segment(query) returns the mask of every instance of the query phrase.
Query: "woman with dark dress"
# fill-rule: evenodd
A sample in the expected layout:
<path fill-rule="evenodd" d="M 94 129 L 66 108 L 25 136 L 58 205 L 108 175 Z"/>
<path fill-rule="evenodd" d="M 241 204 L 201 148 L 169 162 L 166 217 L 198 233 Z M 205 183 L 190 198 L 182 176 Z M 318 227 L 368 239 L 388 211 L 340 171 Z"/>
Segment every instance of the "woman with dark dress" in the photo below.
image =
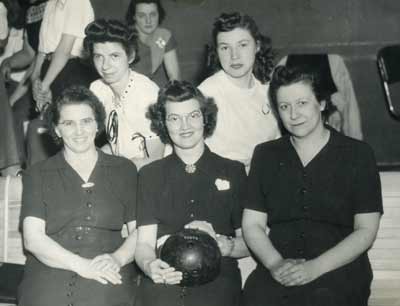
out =
<path fill-rule="evenodd" d="M 85 87 L 71 87 L 63 92 L 57 101 L 52 103 L 46 112 L 46 118 L 52 134 L 62 146 L 62 150 L 54 156 L 31 167 L 23 178 L 23 191 L 21 216 L 27 260 L 23 279 L 19 289 L 19 305 L 40 306 L 66 305 L 105 306 L 125 306 L 133 304 L 135 292 L 135 274 L 131 262 L 134 256 L 136 241 L 136 193 L 137 173 L 136 168 L 128 159 L 108 155 L 95 148 L 94 137 L 104 129 L 104 109 L 98 99 Z M 121 229 L 125 223 L 129 233 L 125 240 L 121 235 Z"/>
<path fill-rule="evenodd" d="M 258 266 L 247 279 L 244 289 L 244 305 L 259 306 L 291 305 L 302 306 L 338 305 L 345 306 L 367 306 L 372 278 L 372 272 L 367 254 L 376 237 L 381 214 L 383 213 L 380 182 L 372 149 L 365 143 L 345 136 L 324 125 L 321 113 L 325 106 L 316 76 L 303 71 L 280 66 L 274 72 L 270 87 L 272 105 L 288 134 L 280 139 L 257 146 L 252 160 L 248 188 L 248 198 L 243 215 L 243 234 L 248 245 L 258 260 Z M 266 234 L 267 225 L 270 231 Z"/>
<path fill-rule="evenodd" d="M 212 99 L 205 98 L 199 90 L 187 82 L 173 81 L 160 90 L 157 103 L 151 106 L 149 113 L 153 129 L 158 132 L 163 142 L 172 144 L 174 150 L 171 155 L 143 167 L 140 171 L 138 193 L 138 241 L 136 251 L 136 262 L 144 273 L 139 289 L 138 298 L 138 305 L 145 306 L 174 306 L 183 304 L 187 306 L 218 306 L 227 305 L 232 306 L 239 305 L 241 290 L 241 277 L 236 258 L 249 255 L 242 238 L 240 221 L 241 223 L 243 194 L 246 178 L 245 167 L 238 162 L 223 158 L 211 152 L 204 143 L 204 138 L 210 136 L 215 128 L 217 108 Z M 222 256 L 221 272 L 215 280 L 201 286 L 186 288 L 182 298 L 182 288 L 178 285 L 182 278 L 182 274 L 157 257 L 156 250 L 168 236 L 184 228 L 197 228 L 205 231 L 217 240 Z"/>
<path fill-rule="evenodd" d="M 160 26 L 165 17 L 166 13 L 162 5 L 160 0 L 131 0 L 127 13 L 126 20 L 128 24 L 132 24 L 136 29 L 139 35 L 138 48 L 139 61 L 134 64 L 134 70 L 147 76 L 160 86 L 164 86 L 168 80 L 177 80 L 181 79 L 180 70 L 177 52 L 177 43 L 173 34 L 170 30 Z"/>

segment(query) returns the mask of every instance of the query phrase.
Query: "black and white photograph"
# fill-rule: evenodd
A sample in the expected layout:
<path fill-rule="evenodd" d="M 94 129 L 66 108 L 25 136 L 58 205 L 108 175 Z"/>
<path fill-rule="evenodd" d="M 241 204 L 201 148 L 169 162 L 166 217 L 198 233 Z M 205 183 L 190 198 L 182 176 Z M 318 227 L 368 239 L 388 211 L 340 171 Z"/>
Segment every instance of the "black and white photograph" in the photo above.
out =
<path fill-rule="evenodd" d="M 396 0 L 67 0 L 0 0 L 0 306 L 400 306 L 400 2 Z"/>

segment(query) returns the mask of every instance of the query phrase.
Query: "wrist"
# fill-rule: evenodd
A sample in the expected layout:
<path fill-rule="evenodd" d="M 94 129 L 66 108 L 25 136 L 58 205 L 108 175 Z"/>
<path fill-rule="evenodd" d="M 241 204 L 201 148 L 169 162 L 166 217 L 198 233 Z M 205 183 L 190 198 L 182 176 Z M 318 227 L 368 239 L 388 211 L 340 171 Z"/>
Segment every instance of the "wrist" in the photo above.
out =
<path fill-rule="evenodd" d="M 279 255 L 278 257 L 278 255 L 272 258 L 268 259 L 265 265 L 268 270 L 272 270 L 276 267 L 282 262 L 283 258 Z"/>
<path fill-rule="evenodd" d="M 110 255 L 119 266 L 120 268 L 124 266 L 127 262 L 124 260 L 123 259 L 117 252 L 113 252 L 115 253 L 111 253 Z"/>
<path fill-rule="evenodd" d="M 83 262 L 83 258 L 78 255 L 76 255 L 74 254 L 71 260 L 69 269 L 73 272 L 80 274 L 80 272 Z"/>
<path fill-rule="evenodd" d="M 41 90 L 44 92 L 48 92 L 50 89 L 50 84 L 48 84 L 46 80 L 43 80 L 41 83 Z"/>
<path fill-rule="evenodd" d="M 317 257 L 317 258 L 307 261 L 310 266 L 311 266 L 313 273 L 316 278 L 328 272 L 324 263 L 320 258 L 321 257 Z"/>
<path fill-rule="evenodd" d="M 150 277 L 151 273 L 151 271 L 150 264 L 156 259 L 147 259 L 143 261 L 143 271 L 146 275 Z"/>

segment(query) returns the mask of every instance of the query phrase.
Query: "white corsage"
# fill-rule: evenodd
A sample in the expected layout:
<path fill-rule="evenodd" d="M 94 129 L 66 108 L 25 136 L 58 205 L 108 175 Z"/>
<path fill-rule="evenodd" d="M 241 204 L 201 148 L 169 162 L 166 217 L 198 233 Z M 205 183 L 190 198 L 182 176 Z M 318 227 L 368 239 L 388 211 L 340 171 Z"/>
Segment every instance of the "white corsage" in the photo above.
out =
<path fill-rule="evenodd" d="M 164 49 L 166 45 L 166 41 L 162 38 L 160 37 L 155 41 L 157 42 L 155 42 L 160 49 Z"/>
<path fill-rule="evenodd" d="M 222 179 L 218 178 L 217 178 L 215 182 L 215 184 L 218 190 L 220 191 L 229 190 L 230 188 L 230 182 L 227 180 Z"/>

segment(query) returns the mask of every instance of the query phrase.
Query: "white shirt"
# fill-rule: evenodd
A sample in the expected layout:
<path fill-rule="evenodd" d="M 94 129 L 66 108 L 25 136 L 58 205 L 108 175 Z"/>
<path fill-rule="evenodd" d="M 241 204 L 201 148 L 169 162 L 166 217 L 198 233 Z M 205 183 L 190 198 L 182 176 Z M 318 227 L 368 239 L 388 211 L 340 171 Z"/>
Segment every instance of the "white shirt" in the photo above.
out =
<path fill-rule="evenodd" d="M 21 29 L 10 28 L 9 30 L 9 34 L 7 44 L 5 47 L 4 52 L 0 57 L 0 64 L 2 63 L 4 59 L 10 57 L 15 53 L 19 51 L 23 48 L 23 39 L 24 31 L 25 30 Z M 27 70 L 21 70 L 15 71 L 15 70 L 11 72 L 11 79 L 17 82 L 19 82 L 23 77 L 26 71 Z"/>
<path fill-rule="evenodd" d="M 271 110 L 268 95 L 268 91 L 269 85 L 263 84 L 253 76 L 254 84 L 252 88 L 246 89 L 237 87 L 228 77 L 222 69 L 204 81 L 198 86 L 205 96 L 213 97 L 218 107 L 217 125 L 213 135 L 205 140 L 212 151 L 224 157 L 240 161 L 247 166 L 249 166 L 254 149 L 257 144 L 280 137 L 280 133 L 276 119 Z"/>
<path fill-rule="evenodd" d="M 8 34 L 8 24 L 7 13 L 7 9 L 1 1 L 0 4 L 0 40 L 3 40 L 7 38 Z"/>
<path fill-rule="evenodd" d="M 139 133 L 147 139 L 158 137 L 150 128 L 151 121 L 145 117 L 148 110 L 149 105 L 156 103 L 159 89 L 157 85 L 147 77 L 131 70 L 130 73 L 130 80 L 125 91 L 126 92 L 121 100 L 117 102 L 113 92 L 109 85 L 105 84 L 102 79 L 97 80 L 92 83 L 90 88 L 104 105 L 106 112 L 106 128 L 107 126 L 110 114 L 114 109 L 118 117 L 118 135 L 116 143 L 111 143 L 114 154 L 125 157 L 130 159 L 136 157 L 140 158 L 144 157 L 142 145 L 140 138 L 132 139 L 135 133 Z"/>
<path fill-rule="evenodd" d="M 46 5 L 39 36 L 39 51 L 46 53 L 51 53 L 55 51 L 60 41 L 63 34 L 68 34 L 76 37 L 71 53 L 71 57 L 82 57 L 83 45 L 83 40 L 85 36 L 84 31 L 87 25 L 94 20 L 94 14 L 93 9 L 89 0 L 49 0 Z"/>

